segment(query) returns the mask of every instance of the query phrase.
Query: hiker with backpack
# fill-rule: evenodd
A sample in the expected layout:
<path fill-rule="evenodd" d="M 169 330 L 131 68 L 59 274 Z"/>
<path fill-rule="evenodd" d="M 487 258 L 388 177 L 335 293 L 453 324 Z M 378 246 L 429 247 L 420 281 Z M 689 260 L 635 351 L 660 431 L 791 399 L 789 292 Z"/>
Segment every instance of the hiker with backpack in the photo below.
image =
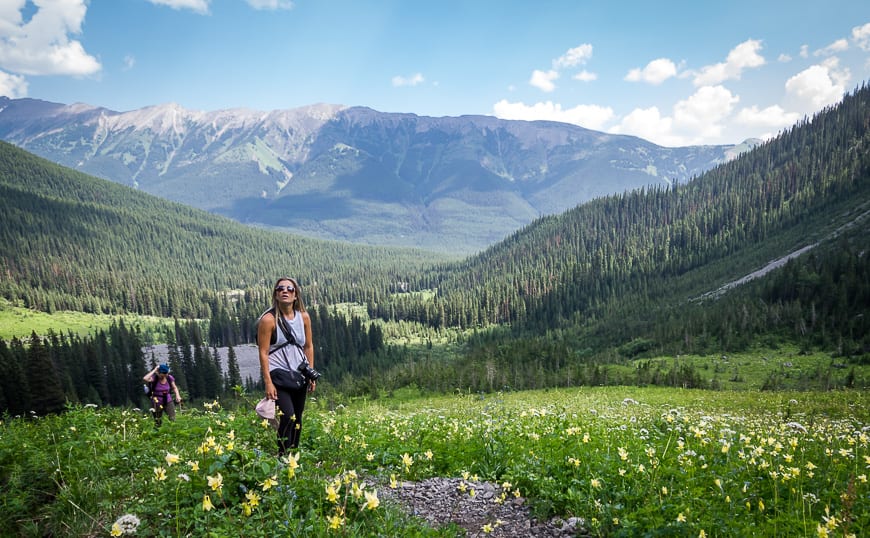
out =
<path fill-rule="evenodd" d="M 151 410 L 155 421 L 155 427 L 160 427 L 164 412 L 171 422 L 175 420 L 175 402 L 181 405 L 182 399 L 174 378 L 170 373 L 170 367 L 166 364 L 160 364 L 153 369 L 142 378 L 148 385 L 148 394 L 151 406 Z M 174 404 L 172 397 L 173 391 L 176 399 Z"/>
<path fill-rule="evenodd" d="M 272 295 L 272 307 L 261 315 L 257 323 L 257 339 L 262 377 L 264 381 L 266 398 L 276 401 L 281 413 L 277 434 L 279 458 L 290 449 L 298 448 L 302 424 L 302 416 L 307 394 L 314 391 L 319 373 L 314 370 L 314 352 L 310 317 L 305 308 L 298 283 L 294 279 L 283 277 L 276 281 Z"/>

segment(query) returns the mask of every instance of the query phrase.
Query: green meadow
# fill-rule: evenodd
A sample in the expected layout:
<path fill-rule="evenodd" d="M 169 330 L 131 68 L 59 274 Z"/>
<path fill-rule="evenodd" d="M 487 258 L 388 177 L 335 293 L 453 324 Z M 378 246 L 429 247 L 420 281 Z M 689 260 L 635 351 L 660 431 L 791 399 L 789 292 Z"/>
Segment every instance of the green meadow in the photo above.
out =
<path fill-rule="evenodd" d="M 0 424 L 1 536 L 455 536 L 463 531 L 453 526 L 436 530 L 404 513 L 385 493 L 397 483 L 435 477 L 459 477 L 463 494 L 473 495 L 482 481 L 498 484 L 494 504 L 522 496 L 538 518 L 578 517 L 591 536 L 860 536 L 870 525 L 870 395 L 865 391 L 800 392 L 718 391 L 619 387 L 579 388 L 543 391 L 426 397 L 405 391 L 388 398 L 329 404 L 327 395 L 308 401 L 301 450 L 281 460 L 275 456 L 274 430 L 251 411 L 258 395 L 242 395 L 181 410 L 177 420 L 156 430 L 147 411 L 129 408 L 74 407 L 59 416 L 4 418 Z M 494 519 L 468 535 L 482 536 L 497 532 L 499 521 Z"/>
<path fill-rule="evenodd" d="M 161 339 L 164 328 L 173 328 L 173 320 L 151 316 L 133 315 L 122 316 L 105 314 L 95 314 L 73 311 L 59 311 L 48 313 L 29 309 L 13 305 L 5 299 L 0 298 L 0 338 L 8 342 L 15 337 L 26 341 L 34 331 L 37 335 L 46 336 L 50 331 L 76 334 L 80 336 L 92 335 L 99 330 L 106 330 L 113 324 L 122 320 L 130 327 L 139 327 L 146 337 L 146 343 L 152 343 L 152 339 Z"/>

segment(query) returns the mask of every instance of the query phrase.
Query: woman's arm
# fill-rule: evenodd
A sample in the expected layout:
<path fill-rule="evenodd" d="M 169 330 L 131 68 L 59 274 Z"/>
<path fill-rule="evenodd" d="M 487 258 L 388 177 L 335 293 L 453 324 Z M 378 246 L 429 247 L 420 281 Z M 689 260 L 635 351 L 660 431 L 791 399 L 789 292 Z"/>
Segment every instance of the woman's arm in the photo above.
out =
<path fill-rule="evenodd" d="M 156 366 L 142 378 L 144 382 L 149 383 L 153 381 L 154 376 L 156 373 L 159 366 Z"/>
<path fill-rule="evenodd" d="M 261 318 L 258 328 L 258 351 L 262 377 L 264 381 L 266 398 L 273 400 L 277 400 L 277 391 L 271 379 L 269 372 L 269 351 L 272 334 L 276 327 L 276 321 L 273 314 L 268 313 Z"/>
<path fill-rule="evenodd" d="M 314 368 L 314 348 L 313 344 L 310 317 L 307 312 L 302 312 L 305 336 L 305 344 L 303 347 L 303 351 L 308 360 L 311 367 Z"/>
<path fill-rule="evenodd" d="M 306 312 L 302 312 L 305 336 L 305 344 L 303 347 L 303 351 L 308 361 L 311 368 L 314 368 L 314 350 L 310 318 L 309 314 Z M 316 385 L 316 380 L 311 380 L 308 385 L 308 392 L 314 392 Z"/>
<path fill-rule="evenodd" d="M 171 383 L 172 389 L 174 390 L 176 401 L 176 403 L 181 403 L 182 399 L 181 398 L 180 393 L 174 379 Z"/>

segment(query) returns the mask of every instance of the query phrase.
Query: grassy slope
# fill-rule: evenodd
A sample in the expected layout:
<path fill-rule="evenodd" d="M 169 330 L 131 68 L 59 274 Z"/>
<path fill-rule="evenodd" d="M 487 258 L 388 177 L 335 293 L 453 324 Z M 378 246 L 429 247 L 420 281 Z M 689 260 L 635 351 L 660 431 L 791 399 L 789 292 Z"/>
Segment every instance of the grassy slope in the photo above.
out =
<path fill-rule="evenodd" d="M 308 407 L 299 466 L 273 458 L 274 432 L 251 412 L 254 396 L 181 410 L 177 421 L 155 431 L 148 413 L 137 409 L 76 409 L 57 417 L 0 420 L 0 476 L 8 486 L 0 491 L 0 535 L 106 536 L 118 516 L 131 513 L 143 522 L 136 536 L 176 535 L 261 536 L 263 528 L 295 536 L 396 536 L 456 536 L 456 528 L 431 532 L 397 513 L 395 505 L 385 502 L 371 511 L 352 493 L 358 485 L 384 497 L 391 476 L 400 481 L 420 481 L 433 476 L 463 477 L 470 492 L 483 480 L 495 484 L 497 493 L 523 496 L 538 516 L 582 516 L 592 535 L 639 536 L 653 528 L 667 536 L 816 536 L 816 527 L 834 518 L 838 537 L 870 524 L 866 462 L 870 455 L 866 427 L 870 422 L 868 392 L 716 392 L 693 390 L 611 387 L 551 390 L 506 394 L 448 396 L 361 401 L 330 410 L 321 396 Z M 330 502 L 330 485 L 338 498 Z"/>
<path fill-rule="evenodd" d="M 163 327 L 174 328 L 174 321 L 170 319 L 136 315 L 116 316 L 69 311 L 60 311 L 50 314 L 11 305 L 7 300 L 0 298 L 0 338 L 9 341 L 13 338 L 28 339 L 34 331 L 39 335 L 47 335 L 50 329 L 56 333 L 71 333 L 83 336 L 91 335 L 100 330 L 105 330 L 122 318 L 128 326 L 141 328 L 146 337 L 146 342 L 150 342 L 146 336 L 158 334 Z"/>

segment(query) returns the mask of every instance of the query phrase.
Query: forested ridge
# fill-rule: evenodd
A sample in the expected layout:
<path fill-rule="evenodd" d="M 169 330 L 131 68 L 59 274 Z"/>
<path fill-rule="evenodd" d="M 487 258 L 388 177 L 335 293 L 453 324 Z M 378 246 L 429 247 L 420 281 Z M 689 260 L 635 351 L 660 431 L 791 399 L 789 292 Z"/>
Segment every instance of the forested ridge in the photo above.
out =
<path fill-rule="evenodd" d="M 486 251 L 438 274 L 440 296 L 426 311 L 400 313 L 440 321 L 446 325 L 542 321 L 546 327 L 582 312 L 583 316 L 598 312 L 614 299 L 633 296 L 633 291 L 656 296 L 656 287 L 669 289 L 680 278 L 728 259 L 728 267 L 714 267 L 692 280 L 693 293 L 702 294 L 716 284 L 743 275 L 772 259 L 813 242 L 851 218 L 854 206 L 870 201 L 870 141 L 868 133 L 870 91 L 863 87 L 836 107 L 798 125 L 773 140 L 684 185 L 636 191 L 598 199 L 560 215 L 543 218 Z"/>
<path fill-rule="evenodd" d="M 461 330 L 468 335 L 457 356 L 437 360 L 394 346 L 354 344 L 353 363 L 335 346 L 321 357 L 332 380 L 353 391 L 414 385 L 432 390 L 522 388 L 590 383 L 646 382 L 657 377 L 609 378 L 605 366 L 653 354 L 705 353 L 742 349 L 761 341 L 773 346 L 788 342 L 865 362 L 870 349 L 870 320 L 864 315 L 870 300 L 870 240 L 870 88 L 863 84 L 842 101 L 738 158 L 684 184 L 607 196 L 556 216 L 542 218 L 485 251 L 459 262 L 423 252 L 326 243 L 264 230 L 257 230 L 61 168 L 0 142 L 0 208 L 4 216 L 0 257 L 2 295 L 13 303 L 46 311 L 65 309 L 111 313 L 136 312 L 168 317 L 205 319 L 210 345 L 233 345 L 250 340 L 252 322 L 268 302 L 271 281 L 283 273 L 298 277 L 322 321 L 348 335 L 367 327 L 358 319 L 339 320 L 328 306 L 348 301 L 364 305 L 372 318 L 390 322 L 412 322 L 432 333 Z M 795 250 L 809 246 L 813 249 L 780 269 L 720 295 L 709 293 Z M 684 371 L 667 382 L 684 386 L 703 386 L 696 372 Z"/>
<path fill-rule="evenodd" d="M 306 284 L 309 300 L 331 302 L 369 300 L 372 294 L 386 294 L 425 264 L 445 258 L 421 251 L 357 246 L 342 243 L 310 240 L 302 237 L 244 226 L 232 221 L 55 165 L 0 141 L 0 206 L 4 224 L 0 241 L 0 269 L 4 276 L 0 293 L 9 300 L 40 311 L 69 310 L 109 313 L 133 312 L 164 317 L 209 318 L 212 306 L 234 290 L 264 290 L 278 275 L 291 274 Z M 269 302 L 258 296 L 257 305 Z"/>

